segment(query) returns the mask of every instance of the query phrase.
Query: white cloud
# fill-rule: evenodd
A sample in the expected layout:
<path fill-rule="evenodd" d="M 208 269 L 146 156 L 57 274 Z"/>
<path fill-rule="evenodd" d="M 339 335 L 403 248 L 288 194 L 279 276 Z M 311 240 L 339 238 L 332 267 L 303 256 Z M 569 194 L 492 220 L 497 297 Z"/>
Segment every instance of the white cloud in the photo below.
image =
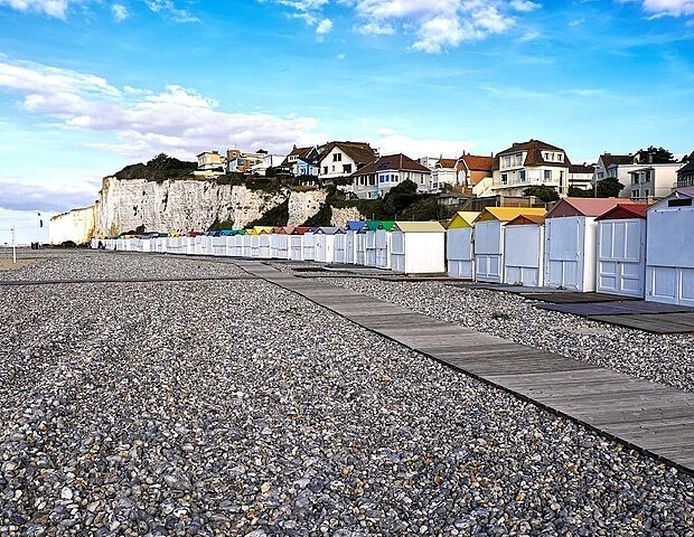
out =
<path fill-rule="evenodd" d="M 385 128 L 379 130 L 376 142 L 371 145 L 379 150 L 382 155 L 397 153 L 401 152 L 414 159 L 424 156 L 428 156 L 437 157 L 442 155 L 451 158 L 460 156 L 464 150 L 469 151 L 473 146 L 472 142 L 461 140 L 423 139 L 418 139 L 400 134 L 393 130 Z"/>
<path fill-rule="evenodd" d="M 324 18 L 317 24 L 316 29 L 316 34 L 320 35 L 324 35 L 330 32 L 333 28 L 333 24 L 332 19 Z"/>
<path fill-rule="evenodd" d="M 395 28 L 390 24 L 384 24 L 372 21 L 369 21 L 358 26 L 354 29 L 359 33 L 366 35 L 391 35 L 395 33 Z"/>
<path fill-rule="evenodd" d="M 32 11 L 42 13 L 54 17 L 64 19 L 69 5 L 69 0 L 0 0 L 0 6 L 7 6 L 13 9 L 21 11 Z"/>
<path fill-rule="evenodd" d="M 621 3 L 639 2 L 645 12 L 649 13 L 654 18 L 665 16 L 685 16 L 694 15 L 694 0 L 617 0 Z"/>
<path fill-rule="evenodd" d="M 115 20 L 118 22 L 122 22 L 124 20 L 128 18 L 129 14 L 127 7 L 122 4 L 115 3 L 111 5 L 111 10 Z"/>
<path fill-rule="evenodd" d="M 439 53 L 458 46 L 464 42 L 484 39 L 493 34 L 505 33 L 516 24 L 516 15 L 540 8 L 541 4 L 527 0 L 331 0 L 257 0 L 261 2 L 273 2 L 294 10 L 292 16 L 302 18 L 310 25 L 317 25 L 325 8 L 330 4 L 352 10 L 357 20 L 353 27 L 355 31 L 364 35 L 393 35 L 400 29 L 415 35 L 411 47 L 414 50 L 430 53 Z"/>
<path fill-rule="evenodd" d="M 155 13 L 160 13 L 169 17 L 176 22 L 183 23 L 196 23 L 201 22 L 199 18 L 191 14 L 186 10 L 176 6 L 173 0 L 145 0 L 146 3 L 150 10 Z"/>
<path fill-rule="evenodd" d="M 520 12 L 528 12 L 536 10 L 542 8 L 541 4 L 527 0 L 511 0 L 510 4 L 513 9 Z"/>
<path fill-rule="evenodd" d="M 101 142 L 95 147 L 134 158 L 149 158 L 160 151 L 186 158 L 206 149 L 237 145 L 246 148 L 262 148 L 278 152 L 289 149 L 294 144 L 314 143 L 324 137 L 315 132 L 316 120 L 309 117 L 288 116 L 280 117 L 265 113 L 226 112 L 218 109 L 218 104 L 213 100 L 190 90 L 174 85 L 166 86 L 163 91 L 137 90 L 133 88 L 117 88 L 101 77 L 30 63 L 10 63 L 0 61 L 0 89 L 9 89 L 23 96 L 22 105 L 26 111 L 45 116 L 62 128 L 91 131 L 111 138 L 113 142 Z"/>

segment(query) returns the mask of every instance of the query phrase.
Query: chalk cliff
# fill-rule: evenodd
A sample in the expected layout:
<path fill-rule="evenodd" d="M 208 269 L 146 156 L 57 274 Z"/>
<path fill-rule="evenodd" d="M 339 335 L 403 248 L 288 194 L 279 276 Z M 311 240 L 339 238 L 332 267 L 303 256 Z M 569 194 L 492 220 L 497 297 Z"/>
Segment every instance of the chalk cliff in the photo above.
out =
<path fill-rule="evenodd" d="M 177 231 L 206 230 L 216 222 L 230 222 L 235 227 L 242 227 L 259 218 L 266 212 L 288 201 L 289 211 L 289 225 L 301 224 L 318 211 L 327 194 L 322 191 L 294 192 L 286 188 L 271 192 L 250 189 L 242 185 L 219 184 L 211 180 L 191 179 L 166 180 L 159 182 L 142 179 L 119 179 L 115 177 L 106 177 L 103 182 L 96 205 L 96 236 L 112 236 L 144 226 L 145 231 Z"/>

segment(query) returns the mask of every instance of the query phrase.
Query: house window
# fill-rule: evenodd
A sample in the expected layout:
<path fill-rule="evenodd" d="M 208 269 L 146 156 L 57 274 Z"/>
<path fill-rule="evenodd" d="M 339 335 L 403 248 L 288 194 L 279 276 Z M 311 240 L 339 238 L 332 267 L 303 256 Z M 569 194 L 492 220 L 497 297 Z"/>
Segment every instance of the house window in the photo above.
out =
<path fill-rule="evenodd" d="M 517 166 L 521 166 L 522 164 L 522 153 L 518 153 L 520 154 L 515 155 L 515 165 Z"/>
<path fill-rule="evenodd" d="M 639 191 L 637 190 L 632 190 L 631 197 L 634 198 L 638 198 L 639 196 Z"/>
<path fill-rule="evenodd" d="M 324 174 L 328 174 L 328 167 L 326 166 L 323 167 L 323 172 Z"/>
<path fill-rule="evenodd" d="M 646 189 L 645 192 L 645 197 L 648 198 L 650 193 L 649 189 Z"/>
<path fill-rule="evenodd" d="M 352 173 L 352 165 L 350 164 L 347 164 L 343 165 L 343 173 Z"/>
<path fill-rule="evenodd" d="M 598 172 L 598 180 L 602 180 L 604 177 L 604 173 L 602 172 Z"/>
<path fill-rule="evenodd" d="M 333 155 L 333 162 L 341 162 L 342 160 L 342 154 L 340 153 L 336 153 L 334 154 Z"/>
<path fill-rule="evenodd" d="M 510 167 L 511 165 L 511 157 L 509 156 L 505 156 L 504 159 L 504 167 Z"/>
<path fill-rule="evenodd" d="M 552 170 L 544 170 L 544 180 L 548 182 L 551 182 L 552 180 Z"/>
<path fill-rule="evenodd" d="M 526 180 L 526 172 L 524 169 L 519 171 L 519 181 L 521 182 L 525 182 Z"/>
<path fill-rule="evenodd" d="M 563 154 L 559 153 L 558 155 L 557 153 L 557 159 L 559 162 L 563 162 Z"/>
<path fill-rule="evenodd" d="M 505 172 L 504 174 L 501 174 L 501 183 L 504 185 L 508 184 L 508 176 Z"/>
<path fill-rule="evenodd" d="M 563 187 L 564 179 L 564 171 L 562 170 L 560 170 L 559 175 L 559 185 L 560 191 Z"/>

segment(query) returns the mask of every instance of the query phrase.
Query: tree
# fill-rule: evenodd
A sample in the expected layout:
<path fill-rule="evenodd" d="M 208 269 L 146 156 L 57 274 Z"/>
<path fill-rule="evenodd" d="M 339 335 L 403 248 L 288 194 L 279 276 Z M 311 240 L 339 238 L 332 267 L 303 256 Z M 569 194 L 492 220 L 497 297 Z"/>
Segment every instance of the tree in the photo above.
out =
<path fill-rule="evenodd" d="M 529 187 L 524 190 L 524 196 L 532 196 L 536 197 L 545 202 L 555 201 L 559 200 L 559 194 L 554 188 L 542 185 L 543 186 L 533 186 Z"/>
<path fill-rule="evenodd" d="M 388 218 L 396 218 L 403 210 L 411 205 L 418 198 L 417 191 L 417 185 L 410 180 L 406 180 L 401 183 L 390 190 L 383 198 L 383 214 Z"/>
<path fill-rule="evenodd" d="M 569 187 L 568 195 L 571 197 L 583 197 L 585 198 L 594 197 L 594 193 L 593 188 L 588 189 L 584 189 L 572 186 Z"/>
<path fill-rule="evenodd" d="M 662 163 L 671 163 L 676 161 L 672 152 L 662 147 L 649 146 L 648 148 L 639 150 L 637 154 L 641 163 L 657 164 Z"/>
<path fill-rule="evenodd" d="M 683 157 L 681 162 L 685 163 L 694 161 L 694 151 L 693 151 L 688 155 L 686 155 Z"/>
<path fill-rule="evenodd" d="M 614 197 L 618 197 L 620 193 L 623 189 L 624 185 L 618 181 L 618 179 L 613 177 L 609 177 L 604 179 L 597 182 L 597 197 L 604 198 Z"/>

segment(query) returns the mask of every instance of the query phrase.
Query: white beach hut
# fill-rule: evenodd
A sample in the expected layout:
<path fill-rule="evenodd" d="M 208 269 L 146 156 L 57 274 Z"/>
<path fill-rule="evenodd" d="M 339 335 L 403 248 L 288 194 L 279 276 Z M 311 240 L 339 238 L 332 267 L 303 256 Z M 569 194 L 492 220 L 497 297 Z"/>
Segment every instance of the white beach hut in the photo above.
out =
<path fill-rule="evenodd" d="M 335 235 L 334 252 L 334 257 L 333 262 L 336 264 L 345 264 L 346 254 L 346 239 L 347 235 L 346 230 L 342 229 L 342 233 L 338 233 Z"/>
<path fill-rule="evenodd" d="M 318 227 L 315 232 L 315 261 L 321 263 L 333 263 L 335 258 L 335 241 L 336 235 L 344 233 L 339 227 Z"/>
<path fill-rule="evenodd" d="M 514 285 L 521 285 L 529 287 L 539 287 L 543 286 L 544 246 L 544 217 L 536 215 L 519 215 L 504 226 L 504 254 L 503 258 L 504 266 L 504 283 Z"/>
<path fill-rule="evenodd" d="M 473 236 L 475 261 L 474 265 L 475 275 L 475 281 L 494 283 L 504 283 L 504 252 L 505 240 L 504 228 L 508 222 L 521 215 L 526 216 L 544 216 L 546 211 L 542 208 L 514 207 L 487 207 L 481 213 L 479 217 L 475 220 Z"/>
<path fill-rule="evenodd" d="M 384 269 L 392 269 L 392 234 L 395 224 L 393 221 L 380 221 L 375 234 L 375 266 Z"/>
<path fill-rule="evenodd" d="M 558 202 L 546 216 L 545 225 L 544 287 L 567 289 L 582 292 L 594 292 L 596 288 L 596 269 L 597 217 L 614 208 L 617 204 L 634 205 L 627 200 L 614 198 L 579 198 L 567 197 Z"/>
<path fill-rule="evenodd" d="M 694 307 L 694 187 L 679 188 L 670 196 L 654 204 L 647 212 L 646 300 L 677 305 Z"/>
<path fill-rule="evenodd" d="M 304 245 L 304 235 L 311 229 L 307 227 L 295 227 L 289 237 L 289 259 L 292 261 L 304 261 L 305 250 Z"/>
<path fill-rule="evenodd" d="M 460 211 L 448 222 L 446 237 L 446 253 L 449 277 L 461 279 L 472 279 L 474 274 L 474 257 L 472 236 L 474 221 L 480 214 L 479 212 L 465 211 Z"/>
<path fill-rule="evenodd" d="M 639 298 L 643 298 L 645 293 L 646 259 L 646 223 L 647 205 L 619 204 L 597 218 L 597 255 L 596 292 Z"/>
<path fill-rule="evenodd" d="M 315 228 L 307 228 L 303 235 L 302 241 L 303 247 L 303 261 L 315 261 Z"/>
<path fill-rule="evenodd" d="M 345 235 L 345 248 L 344 264 L 357 265 L 357 255 L 358 239 L 360 232 L 366 223 L 362 221 L 348 221 L 346 226 Z"/>
<path fill-rule="evenodd" d="M 245 230 L 242 236 L 242 257 L 247 258 L 251 258 L 252 252 L 252 238 L 249 230 Z"/>
<path fill-rule="evenodd" d="M 446 269 L 445 254 L 445 230 L 441 224 L 435 221 L 427 221 L 425 222 L 396 222 L 392 232 L 392 270 L 399 273 L 410 274 L 436 274 L 445 273 Z"/>

